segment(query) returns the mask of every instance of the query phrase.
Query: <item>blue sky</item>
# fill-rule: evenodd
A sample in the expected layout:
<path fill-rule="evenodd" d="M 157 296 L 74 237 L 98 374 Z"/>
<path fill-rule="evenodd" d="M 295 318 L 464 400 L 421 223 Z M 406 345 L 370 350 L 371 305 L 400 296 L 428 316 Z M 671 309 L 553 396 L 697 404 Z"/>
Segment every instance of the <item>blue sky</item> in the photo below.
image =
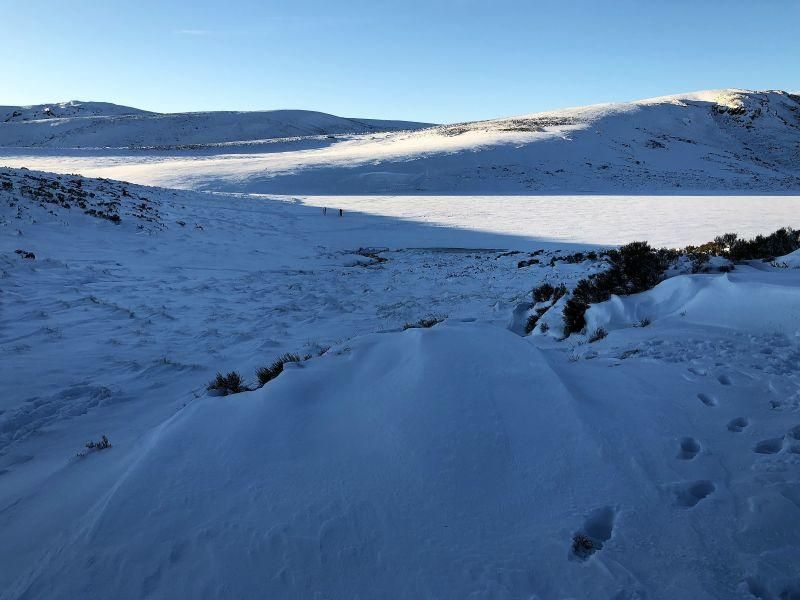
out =
<path fill-rule="evenodd" d="M 0 46 L 6 58 L 0 88 L 0 104 L 30 104 L 72 99 L 109 101 L 159 111 L 303 108 L 350 116 L 446 122 L 513 115 L 555 108 L 721 87 L 800 90 L 800 0 L 739 1 L 679 0 L 536 1 L 412 0 L 407 1 L 283 0 L 209 2 L 42 0 L 34 2 L 0 1 L 3 25 Z"/>

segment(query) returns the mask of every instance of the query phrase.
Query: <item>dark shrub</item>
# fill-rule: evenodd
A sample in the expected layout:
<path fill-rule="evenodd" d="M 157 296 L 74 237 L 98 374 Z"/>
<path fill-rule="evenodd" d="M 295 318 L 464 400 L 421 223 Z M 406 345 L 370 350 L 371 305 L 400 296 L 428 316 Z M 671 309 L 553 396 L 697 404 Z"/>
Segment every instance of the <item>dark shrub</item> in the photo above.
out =
<path fill-rule="evenodd" d="M 553 296 L 555 289 L 550 283 L 545 282 L 540 285 L 532 291 L 533 300 L 538 303 L 538 302 L 542 302 L 549 301 Z"/>
<path fill-rule="evenodd" d="M 528 317 L 525 327 L 525 333 L 530 334 L 535 328 L 540 318 L 540 316 L 537 312 Z"/>
<path fill-rule="evenodd" d="M 574 535 L 572 543 L 572 552 L 577 558 L 586 559 L 598 549 L 597 544 L 590 538 L 583 534 L 579 533 Z"/>
<path fill-rule="evenodd" d="M 711 255 L 726 257 L 734 261 L 753 260 L 769 260 L 792 252 L 800 248 L 800 230 L 796 230 L 790 227 L 784 227 L 768 235 L 759 235 L 749 240 L 741 239 L 734 233 L 728 233 L 716 237 L 712 242 L 708 242 L 697 247 L 691 246 L 686 247 L 683 252 L 690 256 L 706 255 L 706 262 Z"/>
<path fill-rule="evenodd" d="M 565 284 L 559 284 L 558 286 L 554 286 L 546 282 L 540 285 L 532 291 L 533 300 L 538 303 L 550 301 L 554 304 L 569 291 Z"/>
<path fill-rule="evenodd" d="M 90 450 L 102 450 L 112 447 L 108 439 L 104 434 L 101 438 L 98 442 L 91 441 L 85 444 L 85 447 Z"/>
<path fill-rule="evenodd" d="M 215 391 L 219 392 L 223 395 L 234 394 L 242 392 L 248 389 L 245 385 L 242 377 L 237 371 L 232 371 L 225 375 L 220 374 L 222 373 L 217 373 L 216 377 L 207 386 L 208 391 Z"/>
<path fill-rule="evenodd" d="M 625 295 L 637 293 L 650 289 L 659 282 L 670 261 L 677 253 L 663 250 L 659 251 L 654 250 L 645 242 L 634 242 L 607 253 L 611 266 L 608 270 L 590 276 L 578 282 L 563 310 L 566 335 L 582 331 L 586 324 L 584 315 L 590 304 L 606 301 L 613 295 Z"/>
<path fill-rule="evenodd" d="M 555 304 L 562 297 L 568 293 L 568 289 L 566 285 L 562 283 L 554 289 L 552 297 L 552 303 Z"/>
<path fill-rule="evenodd" d="M 800 248 L 800 230 L 784 227 L 767 236 L 759 235 L 749 240 L 741 240 L 734 234 L 725 234 L 729 237 L 728 251 L 727 256 L 734 261 L 763 259 L 761 260 L 771 260 L 775 258 L 792 252 Z"/>
<path fill-rule="evenodd" d="M 540 260 L 534 258 L 532 259 L 518 261 L 517 268 L 522 268 L 538 264 L 540 264 Z"/>

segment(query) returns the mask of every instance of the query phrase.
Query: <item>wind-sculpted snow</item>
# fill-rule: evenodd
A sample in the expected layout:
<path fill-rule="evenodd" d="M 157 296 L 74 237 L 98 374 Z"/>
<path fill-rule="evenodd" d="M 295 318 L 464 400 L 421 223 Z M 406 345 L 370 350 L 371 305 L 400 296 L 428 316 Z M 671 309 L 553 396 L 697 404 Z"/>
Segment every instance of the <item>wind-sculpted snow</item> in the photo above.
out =
<path fill-rule="evenodd" d="M 0 170 L 0 532 L 0 598 L 219 598 L 552 598 L 791 598 L 798 590 L 800 554 L 800 270 L 788 267 L 793 255 L 738 266 L 731 272 L 677 276 L 638 296 L 612 300 L 588 309 L 590 327 L 606 329 L 607 336 L 563 335 L 559 298 L 533 333 L 525 336 L 524 317 L 536 307 L 531 290 L 544 282 L 571 290 L 579 279 L 607 268 L 595 244 L 575 245 L 579 236 L 531 227 L 516 233 L 460 228 L 425 217 L 424 205 L 400 218 L 338 208 L 335 196 L 325 206 L 253 195 L 209 194 L 13 169 Z M 221 397 L 205 390 L 217 372 L 237 371 L 255 388 L 257 371 L 290 352 L 299 355 L 258 390 Z M 609 214 L 602 228 L 584 229 L 583 242 L 601 233 L 616 242 L 632 241 Z M 709 212 L 691 236 L 713 237 L 715 222 Z M 768 232 L 772 224 L 754 219 L 747 234 Z M 688 234 L 676 228 L 664 238 L 676 240 Z M 87 212 L 103 208 L 120 221 Z M 472 222 L 492 220 L 489 208 Z"/>

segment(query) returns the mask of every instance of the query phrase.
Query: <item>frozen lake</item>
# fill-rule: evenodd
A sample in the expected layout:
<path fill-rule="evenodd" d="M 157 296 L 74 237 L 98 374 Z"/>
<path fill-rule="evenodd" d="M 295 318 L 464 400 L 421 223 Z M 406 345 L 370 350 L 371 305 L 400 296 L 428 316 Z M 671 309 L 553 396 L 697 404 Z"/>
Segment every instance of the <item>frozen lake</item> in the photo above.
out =
<path fill-rule="evenodd" d="M 298 199 L 309 205 L 428 223 L 440 226 L 552 241 L 594 244 L 620 244 L 635 240 L 646 240 L 656 246 L 682 246 L 706 242 L 723 233 L 732 232 L 747 236 L 770 232 L 782 226 L 797 226 L 800 213 L 800 196 L 778 195 L 434 195 L 282 196 L 267 194 L 280 199 Z M 253 191 L 253 185 L 245 181 L 260 169 L 266 169 L 264 183 L 269 182 L 268 172 L 277 167 L 264 161 L 280 159 L 268 155 L 190 156 L 181 157 L 127 156 L 49 156 L 43 154 L 0 156 L 0 165 L 115 179 L 147 185 L 225 192 Z"/>
<path fill-rule="evenodd" d="M 800 196 L 552 196 L 373 196 L 299 197 L 304 203 L 405 219 L 450 227 L 555 241 L 596 244 L 620 244 L 636 240 L 646 240 L 655 246 L 682 246 L 706 242 L 723 233 L 734 232 L 747 237 L 770 232 L 783 226 L 797 226 L 800 215 Z"/>

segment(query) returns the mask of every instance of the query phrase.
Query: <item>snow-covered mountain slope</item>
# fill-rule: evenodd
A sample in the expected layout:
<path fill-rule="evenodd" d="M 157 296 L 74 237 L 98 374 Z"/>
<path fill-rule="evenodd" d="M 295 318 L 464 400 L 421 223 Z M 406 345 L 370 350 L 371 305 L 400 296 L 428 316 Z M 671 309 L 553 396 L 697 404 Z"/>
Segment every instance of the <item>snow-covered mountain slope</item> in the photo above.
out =
<path fill-rule="evenodd" d="M 105 597 L 122 598 L 274 597 L 283 598 L 790 598 L 800 592 L 800 312 L 800 270 L 763 263 L 740 265 L 730 274 L 679 275 L 642 294 L 593 306 L 587 318 L 609 334 L 593 344 L 579 336 L 519 335 L 519 320 L 531 306 L 530 289 L 545 281 L 569 286 L 604 266 L 599 260 L 569 261 L 558 244 L 535 239 L 331 210 L 262 197 L 198 193 L 0 168 L 0 533 L 0 599 Z M 219 398 L 204 387 L 217 371 L 239 370 L 250 385 L 256 370 L 287 352 L 310 355 L 258 390 Z M 446 318 L 429 329 L 402 328 L 426 317 Z M 112 446 L 98 451 L 83 446 L 106 435 Z"/>
<path fill-rule="evenodd" d="M 152 152 L 62 151 L 6 148 L 0 152 L 1 164 L 122 179 L 141 183 L 204 190 L 297 194 L 434 194 L 494 194 L 650 192 L 673 193 L 680 191 L 766 191 L 774 194 L 800 190 L 800 96 L 777 91 L 719 90 L 615 104 L 607 104 L 487 121 L 449 125 L 406 131 L 347 136 L 332 140 L 284 140 L 281 144 L 241 145 Z M 163 117 L 150 117 L 117 123 L 115 130 L 127 129 L 124 138 L 132 140 Z M 111 145 L 103 134 L 87 131 L 80 145 L 92 146 Z M 186 142 L 220 136 L 182 131 L 168 137 Z M 230 114 L 226 131 L 239 128 L 243 115 Z M 280 135 L 304 135 L 310 132 L 282 129 Z M 16 136 L 0 133 L 5 146 Z M 248 139 L 243 133 L 225 139 Z"/>
<path fill-rule="evenodd" d="M 0 107 L 0 147 L 90 148 L 165 147 L 205 144 L 224 144 L 292 137 L 337 135 L 420 128 L 426 124 L 398 121 L 344 118 L 319 112 L 296 110 L 283 110 L 248 112 L 206 112 L 161 114 L 106 103 L 92 102 L 69 102 L 60 104 L 23 107 Z"/>

